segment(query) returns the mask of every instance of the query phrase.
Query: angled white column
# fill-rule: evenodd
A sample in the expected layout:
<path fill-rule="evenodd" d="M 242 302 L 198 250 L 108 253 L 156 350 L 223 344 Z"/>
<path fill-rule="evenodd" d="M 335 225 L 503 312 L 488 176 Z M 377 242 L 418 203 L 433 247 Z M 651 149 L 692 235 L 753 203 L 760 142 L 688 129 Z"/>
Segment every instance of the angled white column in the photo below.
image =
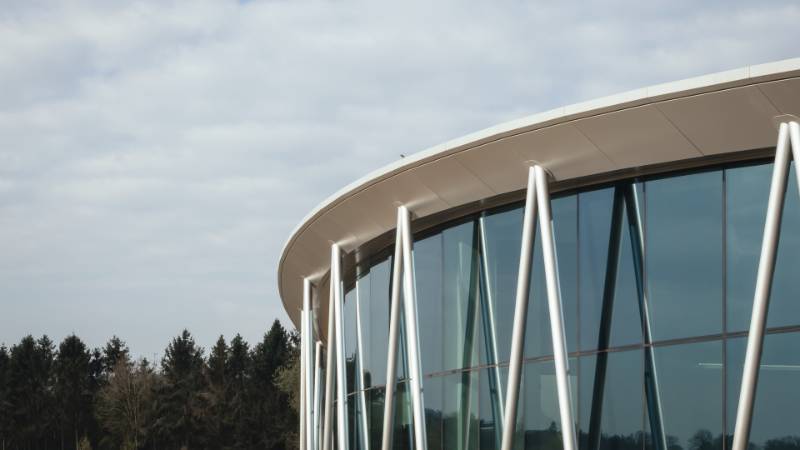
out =
<path fill-rule="evenodd" d="M 537 206 L 535 176 L 534 168 L 529 169 L 520 252 L 520 258 L 517 281 L 509 368 L 503 424 L 503 433 L 501 450 L 511 450 L 513 445 L 521 376 L 530 281 L 530 272 L 536 223 L 536 214 Z"/>
<path fill-rule="evenodd" d="M 306 382 L 306 359 L 305 357 L 307 336 L 306 329 L 306 317 L 307 311 L 303 308 L 301 311 L 300 336 L 300 389 L 299 434 L 299 438 L 300 450 L 307 450 L 306 447 L 307 442 L 306 437 L 306 399 L 307 395 Z"/>
<path fill-rule="evenodd" d="M 331 277 L 329 281 L 330 286 L 329 293 L 328 322 L 327 332 L 326 357 L 325 373 L 326 377 L 324 402 L 324 415 L 322 440 L 322 450 L 330 450 L 332 445 L 332 415 L 334 390 L 335 358 L 336 353 L 334 344 L 335 326 L 334 313 L 335 307 L 334 284 Z"/>
<path fill-rule="evenodd" d="M 313 396 L 313 411 L 312 430 L 313 445 L 312 450 L 320 450 L 320 424 L 321 402 L 321 365 L 322 345 L 322 341 L 317 341 L 315 347 L 314 383 Z"/>
<path fill-rule="evenodd" d="M 543 168 L 534 165 L 539 217 L 545 274 L 554 358 L 561 424 L 562 428 L 562 440 L 564 450 L 577 450 L 576 444 L 575 423 L 573 418 L 571 390 L 568 377 L 568 356 L 564 331 L 564 322 L 555 244 L 550 207 L 549 189 L 547 175 Z"/>
<path fill-rule="evenodd" d="M 796 163 L 800 161 L 800 127 L 796 121 L 780 124 L 771 184 L 755 290 L 751 320 L 748 337 L 733 441 L 732 450 L 747 450 L 752 421 L 753 408 L 757 384 L 771 289 L 778 244 L 790 163 L 790 147 Z M 800 184 L 800 170 L 795 171 Z"/>
<path fill-rule="evenodd" d="M 415 450 L 427 450 L 427 444 L 421 363 L 417 325 L 418 321 L 412 249 L 412 239 L 410 229 L 410 214 L 406 206 L 399 206 L 398 211 L 403 223 L 402 231 L 403 277 L 403 287 L 406 346 L 408 355 L 409 383 L 414 421 Z"/>
<path fill-rule="evenodd" d="M 347 384 L 344 347 L 343 322 L 343 305 L 341 279 L 341 253 L 339 245 L 334 243 L 331 247 L 331 282 L 333 287 L 334 307 L 334 337 L 336 357 L 336 398 L 338 450 L 349 450 L 349 441 L 347 415 Z"/>
<path fill-rule="evenodd" d="M 362 444 L 355 447 L 364 450 L 369 450 L 369 435 L 365 394 L 364 369 L 363 359 L 364 347 L 362 335 L 361 304 L 360 285 L 357 280 L 356 285 L 356 297 L 355 297 L 357 345 L 357 364 L 355 369 L 356 373 L 358 403 L 360 411 L 360 420 L 359 418 L 361 433 L 361 438 Z"/>
<path fill-rule="evenodd" d="M 303 358 L 304 376 L 304 422 L 305 434 L 301 435 L 305 440 L 305 448 L 309 450 L 313 450 L 313 430 L 312 426 L 313 402 L 313 356 L 312 344 L 314 341 L 312 323 L 312 307 L 311 309 L 312 286 L 309 278 L 303 279 L 303 307 L 304 311 L 303 318 L 304 322 L 302 326 L 303 330 L 301 342 L 301 353 Z"/>
<path fill-rule="evenodd" d="M 399 206 L 398 211 L 394 260 L 393 264 L 389 340 L 387 352 L 387 377 L 384 412 L 384 422 L 382 450 L 390 450 L 392 445 L 392 432 L 396 378 L 396 363 L 401 301 L 403 306 L 408 370 L 408 384 L 412 402 L 412 411 L 414 435 L 414 449 L 419 450 L 427 450 L 427 445 L 421 364 L 417 325 L 418 321 L 416 302 L 410 218 L 410 214 L 406 206 Z M 400 285 L 402 281 L 403 299 L 400 298 Z"/>
<path fill-rule="evenodd" d="M 402 219 L 398 213 L 396 228 L 396 235 L 392 269 L 390 305 L 390 316 L 387 355 L 387 363 L 383 421 L 382 450 L 391 450 L 393 435 L 394 398 L 396 383 L 396 369 L 399 325 L 400 317 L 400 290 L 402 270 L 402 237 L 401 228 L 403 224 Z"/>

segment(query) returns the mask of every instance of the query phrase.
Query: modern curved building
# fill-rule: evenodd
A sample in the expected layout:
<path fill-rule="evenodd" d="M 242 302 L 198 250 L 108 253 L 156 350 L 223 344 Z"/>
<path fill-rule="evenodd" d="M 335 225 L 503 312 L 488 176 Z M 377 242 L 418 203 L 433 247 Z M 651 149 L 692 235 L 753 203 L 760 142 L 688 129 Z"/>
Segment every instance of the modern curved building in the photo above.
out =
<path fill-rule="evenodd" d="M 301 331 L 301 448 L 308 450 L 470 449 L 615 450 L 784 450 L 800 448 L 800 195 L 794 164 L 800 150 L 800 59 L 767 64 L 656 86 L 562 108 L 493 127 L 404 158 L 349 185 L 314 209 L 290 236 L 281 257 L 277 280 L 285 309 Z"/>

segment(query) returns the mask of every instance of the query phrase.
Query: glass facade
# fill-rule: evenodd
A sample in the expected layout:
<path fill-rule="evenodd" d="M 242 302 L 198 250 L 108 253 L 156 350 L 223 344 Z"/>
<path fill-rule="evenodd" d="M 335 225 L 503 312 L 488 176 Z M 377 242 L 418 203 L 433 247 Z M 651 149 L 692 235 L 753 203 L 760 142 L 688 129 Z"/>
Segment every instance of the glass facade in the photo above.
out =
<path fill-rule="evenodd" d="M 725 450 L 730 449 L 772 167 L 771 163 L 750 163 L 630 180 L 558 194 L 552 201 L 553 219 L 578 442 L 580 450 Z M 499 450 L 522 228 L 522 204 L 513 204 L 464 217 L 416 235 L 413 249 L 428 447 L 432 449 Z M 800 228 L 800 202 L 793 172 L 790 176 L 751 437 L 751 450 L 800 450 L 800 284 L 793 275 L 800 264 L 800 234 L 791 231 Z M 379 448 L 381 443 L 392 260 L 383 256 L 358 267 L 358 278 L 347 283 L 344 312 L 350 444 L 353 449 Z M 561 450 L 561 434 L 539 229 L 534 244 L 522 383 L 514 443 L 516 449 Z M 407 388 L 405 354 L 401 335 L 394 421 L 394 449 L 411 449 L 413 441 L 410 396 Z"/>

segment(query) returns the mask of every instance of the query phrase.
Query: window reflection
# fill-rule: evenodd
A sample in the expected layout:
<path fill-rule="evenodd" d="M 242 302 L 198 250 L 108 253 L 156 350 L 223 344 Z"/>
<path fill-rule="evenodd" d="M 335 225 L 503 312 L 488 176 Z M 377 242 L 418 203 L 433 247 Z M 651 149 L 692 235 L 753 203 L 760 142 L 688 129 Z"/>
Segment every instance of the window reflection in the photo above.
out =
<path fill-rule="evenodd" d="M 396 386 L 394 401 L 395 409 L 394 417 L 393 444 L 392 448 L 395 450 L 409 450 L 413 448 L 413 427 L 411 397 L 409 390 L 409 386 L 407 382 L 399 382 Z"/>
<path fill-rule="evenodd" d="M 761 247 L 773 164 L 726 169 L 727 209 L 727 297 L 728 331 L 740 331 L 749 329 L 758 263 Z M 800 295 L 800 286 L 796 279 L 796 269 L 800 264 L 800 235 L 796 232 L 800 227 L 800 204 L 793 163 L 789 176 L 784 206 L 780 237 L 769 307 L 768 326 L 773 327 L 800 324 L 800 304 L 797 300 Z"/>
<path fill-rule="evenodd" d="M 478 325 L 479 313 L 478 297 L 480 292 L 479 269 L 479 256 L 477 250 L 477 235 L 474 222 L 467 222 L 442 231 L 443 289 L 443 309 L 448 312 L 443 318 L 444 348 L 448 349 L 444 354 L 444 369 L 452 369 L 476 366 L 478 362 L 478 344 L 481 339 L 481 329 Z"/>
<path fill-rule="evenodd" d="M 759 376 L 756 390 L 749 447 L 753 449 L 774 450 L 800 450 L 800 415 L 797 410 L 800 403 L 800 355 L 797 350 L 800 345 L 800 333 L 793 332 L 769 335 L 765 336 Z M 738 338 L 728 340 L 728 372 L 727 412 L 728 418 L 727 431 L 730 438 L 733 434 L 738 403 L 746 344 L 746 338 Z"/>
<path fill-rule="evenodd" d="M 347 385 L 347 393 L 353 393 L 357 385 L 355 376 L 357 368 L 357 344 L 356 311 L 356 290 L 352 289 L 345 294 L 342 316 L 342 327 L 344 338 L 344 352 L 345 358 Z"/>
<path fill-rule="evenodd" d="M 358 353 L 357 355 L 358 371 L 360 378 L 356 379 L 357 385 L 357 389 L 365 389 L 370 387 L 373 383 L 370 370 L 373 364 L 371 360 L 372 354 L 371 350 L 373 343 L 371 339 L 373 322 L 370 321 L 371 315 L 370 311 L 372 304 L 370 297 L 371 291 L 370 287 L 371 281 L 371 274 L 368 272 L 360 277 L 356 282 L 356 306 L 355 304 L 357 322 L 356 325 Z"/>
<path fill-rule="evenodd" d="M 478 371 L 468 371 L 443 377 L 443 448 L 457 450 L 474 450 L 478 448 L 479 425 L 478 392 Z"/>
<path fill-rule="evenodd" d="M 579 385 L 579 405 L 580 410 L 579 427 L 580 450 L 641 450 L 643 446 L 643 355 L 641 349 L 623 352 L 613 352 L 607 354 L 607 366 L 604 377 L 596 377 L 596 369 L 597 355 L 580 358 Z"/>
<path fill-rule="evenodd" d="M 580 295 L 581 349 L 588 350 L 635 344 L 643 342 L 642 301 L 640 289 L 642 269 L 640 255 L 635 255 L 636 244 L 640 238 L 632 220 L 636 212 L 625 203 L 625 191 L 631 189 L 631 184 L 624 183 L 615 187 L 579 194 L 580 214 L 579 220 L 580 264 Z M 641 186 L 634 185 L 637 191 L 635 198 L 641 199 Z M 617 221 L 613 223 L 616 227 L 612 231 L 612 220 L 616 216 Z"/>
<path fill-rule="evenodd" d="M 492 213 L 488 213 L 481 217 L 485 244 L 483 257 L 488 301 L 490 301 L 495 318 L 495 327 L 498 361 L 508 361 L 510 352 L 511 327 L 507 325 L 513 323 L 517 277 L 519 261 L 522 224 L 522 209 L 516 206 L 514 209 Z"/>
<path fill-rule="evenodd" d="M 529 363 L 524 366 L 523 391 L 524 396 L 521 400 L 522 422 L 522 435 L 520 441 L 522 449 L 562 450 L 562 436 L 556 382 L 555 369 L 553 361 L 538 362 Z M 574 401 L 577 397 L 576 376 L 569 376 Z M 571 359 L 570 363 L 574 368 L 576 361 Z M 573 411 L 577 410 L 573 404 Z M 578 372 L 573 369 L 573 373 Z"/>
<path fill-rule="evenodd" d="M 655 359 L 658 370 L 658 385 L 660 405 L 654 404 L 651 397 L 647 396 L 647 412 L 660 407 L 665 437 L 669 450 L 722 450 L 722 389 L 723 373 L 721 341 L 706 342 L 654 348 Z M 658 448 L 653 443 L 656 439 L 651 427 L 651 448 Z"/>
<path fill-rule="evenodd" d="M 428 450 L 441 450 L 443 443 L 443 379 L 439 377 L 424 379 L 424 392 L 425 414 L 426 430 Z"/>
<path fill-rule="evenodd" d="M 720 333 L 722 328 L 722 177 L 721 170 L 650 181 L 646 182 L 646 251 L 649 294 L 653 339 L 660 340 Z"/>
<path fill-rule="evenodd" d="M 415 274 L 419 337 L 420 347 L 425 350 L 421 353 L 421 366 L 423 373 L 430 373 L 442 371 L 442 282 L 442 235 L 438 234 L 414 243 L 413 251 Z"/>
<path fill-rule="evenodd" d="M 363 338 L 370 342 L 370 356 L 367 368 L 372 385 L 384 385 L 386 380 L 386 367 L 387 361 L 386 350 L 388 346 L 390 279 L 391 275 L 391 258 L 387 258 L 370 267 L 370 280 L 369 307 L 370 333 Z"/>

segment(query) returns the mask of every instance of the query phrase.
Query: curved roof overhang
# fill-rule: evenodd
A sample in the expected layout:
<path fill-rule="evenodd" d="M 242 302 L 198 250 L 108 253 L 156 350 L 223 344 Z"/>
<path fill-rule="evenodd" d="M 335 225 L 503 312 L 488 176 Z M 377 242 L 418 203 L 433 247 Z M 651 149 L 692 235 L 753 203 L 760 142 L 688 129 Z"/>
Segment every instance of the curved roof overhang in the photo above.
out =
<path fill-rule="evenodd" d="M 295 324 L 299 323 L 303 277 L 310 277 L 318 286 L 318 316 L 323 329 L 327 315 L 327 273 L 330 267 L 330 243 L 339 243 L 343 251 L 348 252 L 395 228 L 397 204 L 406 204 L 417 217 L 425 217 L 462 205 L 525 188 L 528 166 L 534 161 L 548 169 L 557 183 L 627 170 L 635 171 L 648 166 L 775 146 L 777 136 L 774 121 L 777 116 L 788 114 L 800 116 L 800 62 L 799 58 L 755 66 L 654 86 L 564 107 L 495 126 L 414 154 L 373 172 L 342 189 L 319 205 L 293 231 L 282 252 L 278 270 L 278 288 L 286 311 Z"/>

